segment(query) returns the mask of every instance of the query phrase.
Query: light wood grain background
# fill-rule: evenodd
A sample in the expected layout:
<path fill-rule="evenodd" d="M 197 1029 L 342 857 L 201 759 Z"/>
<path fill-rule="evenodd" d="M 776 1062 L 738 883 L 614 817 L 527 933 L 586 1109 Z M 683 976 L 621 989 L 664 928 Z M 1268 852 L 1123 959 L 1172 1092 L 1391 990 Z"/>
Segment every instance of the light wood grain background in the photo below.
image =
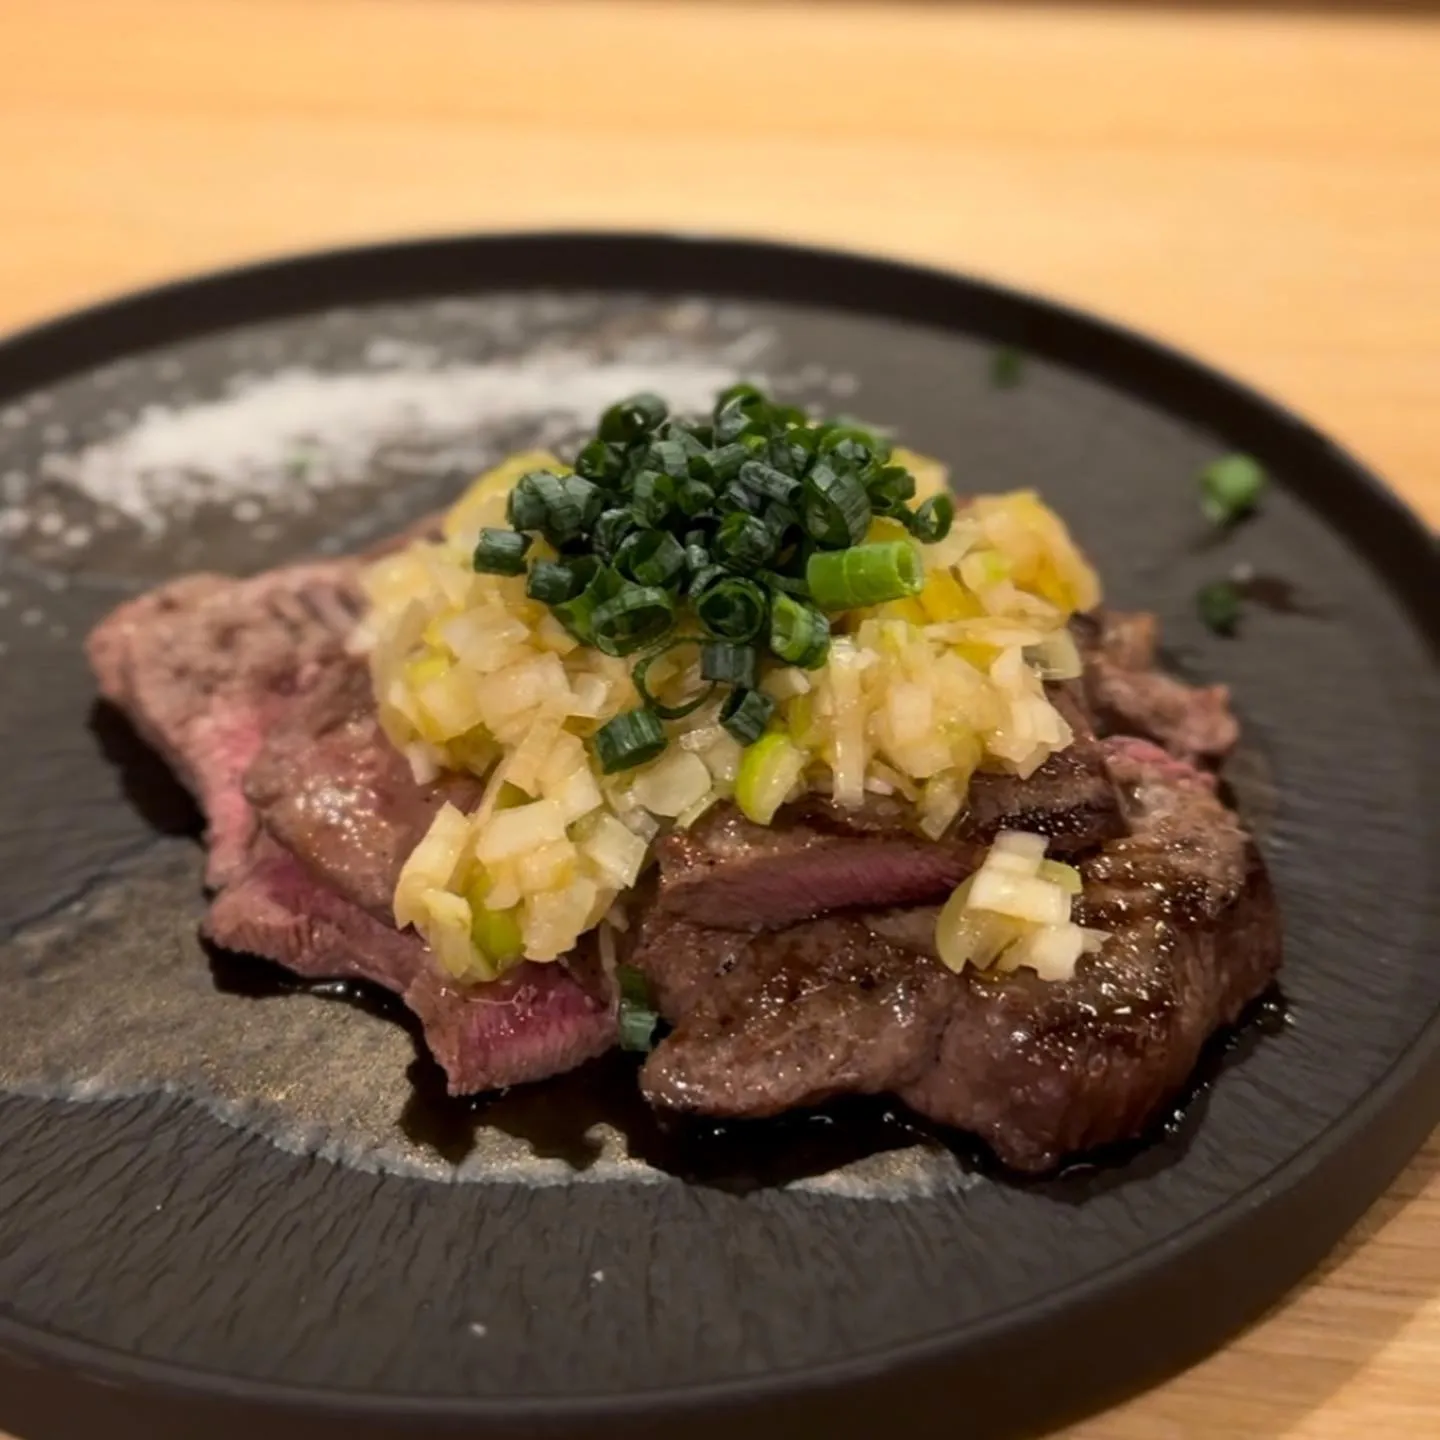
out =
<path fill-rule="evenodd" d="M 1293 404 L 1375 465 L 1433 523 L 1440 514 L 1440 24 L 1423 19 L 1130 6 L 808 3 L 402 0 L 0 0 L 0 326 L 12 326 L 138 283 L 296 247 L 437 231 L 567 225 L 677 227 L 802 238 L 896 253 L 984 273 L 1089 306 L 1178 342 Z M 1077 1427 L 1071 1440 L 1419 1439 L 1440 1436 L 1440 1148 L 1433 1141 L 1319 1276 L 1226 1351 L 1157 1391 Z"/>

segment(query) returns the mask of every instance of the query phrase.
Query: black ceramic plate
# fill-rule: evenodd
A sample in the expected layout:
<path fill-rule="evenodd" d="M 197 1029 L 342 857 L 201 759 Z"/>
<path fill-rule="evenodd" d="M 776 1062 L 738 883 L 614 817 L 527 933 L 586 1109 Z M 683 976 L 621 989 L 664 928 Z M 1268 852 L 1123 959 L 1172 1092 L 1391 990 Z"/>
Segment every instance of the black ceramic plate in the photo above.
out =
<path fill-rule="evenodd" d="M 1215 1345 L 1301 1278 L 1380 1190 L 1440 1115 L 1440 968 L 1435 964 L 1437 687 L 1433 541 L 1384 489 L 1319 434 L 1262 399 L 1162 347 L 1052 305 L 967 280 L 878 261 L 757 244 L 629 237 L 473 238 L 304 258 L 169 287 L 55 323 L 0 347 L 0 746 L 7 768 L 0 804 L 0 1244 L 0 1422 L 27 1437 L 414 1433 L 417 1422 L 479 1435 L 720 1434 L 1002 1434 L 1050 1422 L 1147 1382 Z M 307 550 L 354 546 L 433 504 L 488 459 L 535 439 L 560 442 L 612 394 L 648 385 L 694 399 L 734 373 L 765 376 L 782 393 L 884 422 L 949 463 L 962 489 L 1036 485 L 1068 516 L 1118 602 L 1158 609 L 1182 669 L 1232 683 L 1248 739 L 1233 778 L 1273 866 L 1285 922 L 1284 1022 L 1251 1032 L 1208 1066 L 1213 1081 L 1154 1143 L 1047 1183 L 1013 1184 L 875 1109 L 745 1134 L 667 1144 L 627 1105 L 623 1065 L 469 1110 L 435 1102 L 432 1075 L 397 1018 L 285 988 L 263 967 L 206 955 L 193 938 L 201 901 L 193 813 L 123 725 L 96 708 L 78 642 L 120 596 L 186 568 L 258 569 Z M 1258 519 L 1219 542 L 1198 516 L 1193 476 L 1208 458 L 1234 449 L 1256 454 L 1276 479 Z M 1196 587 L 1243 562 L 1268 582 L 1235 641 L 1209 637 L 1193 614 Z M 1019 385 L 994 384 L 996 347 L 1025 352 Z"/>

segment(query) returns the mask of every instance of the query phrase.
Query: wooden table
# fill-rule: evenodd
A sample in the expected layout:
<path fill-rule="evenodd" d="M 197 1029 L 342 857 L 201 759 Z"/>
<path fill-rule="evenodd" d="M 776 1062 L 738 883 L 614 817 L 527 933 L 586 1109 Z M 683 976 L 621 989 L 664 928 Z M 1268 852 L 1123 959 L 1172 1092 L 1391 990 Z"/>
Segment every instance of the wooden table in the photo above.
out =
<path fill-rule="evenodd" d="M 297 247 L 433 231 L 562 225 L 667 226 L 795 237 L 892 252 L 977 271 L 1079 302 L 1174 340 L 1293 403 L 1373 463 L 1433 522 L 1440 522 L 1440 27 L 1435 21 L 1193 9 L 826 3 L 485 3 L 463 0 L 2 0 L 0 17 L 0 325 L 11 326 L 137 283 Z M 1440 1433 L 1440 1146 L 1433 1141 L 1319 1276 L 1231 1348 L 1163 1388 L 1074 1430 L 1077 1440 L 1186 1440 L 1190 1437 L 1419 1440 Z M 732 85 L 726 57 L 744 55 L 746 99 Z"/>

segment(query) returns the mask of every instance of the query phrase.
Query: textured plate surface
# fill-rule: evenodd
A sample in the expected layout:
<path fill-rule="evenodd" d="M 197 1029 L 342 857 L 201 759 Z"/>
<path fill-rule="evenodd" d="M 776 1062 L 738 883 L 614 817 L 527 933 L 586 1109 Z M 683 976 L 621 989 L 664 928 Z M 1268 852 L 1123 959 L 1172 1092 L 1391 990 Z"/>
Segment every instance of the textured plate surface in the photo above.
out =
<path fill-rule="evenodd" d="M 915 1434 L 952 1434 L 957 1404 L 977 1434 L 1019 1429 L 1098 1402 L 1190 1359 L 1279 1297 L 1378 1192 L 1437 1117 L 1436 748 L 1439 737 L 1432 540 L 1372 479 L 1302 423 L 1179 356 L 1063 309 L 963 280 L 862 259 L 735 243 L 561 236 L 462 240 L 315 257 L 189 283 L 60 322 L 0 347 L 0 741 L 7 781 L 0 803 L 0 1346 L 28 1364 L 0 1378 L 0 1420 L 42 1440 L 71 1433 L 98 1404 L 110 1435 L 253 1429 L 262 1402 L 312 1436 L 331 1414 L 399 1425 L 421 1415 L 480 1434 L 660 1431 L 678 1409 L 694 1435 L 733 1428 L 737 1405 L 767 1434 L 902 1419 Z M 948 462 L 961 490 L 1035 485 L 1063 512 L 1100 567 L 1111 599 L 1158 610 L 1182 670 L 1232 683 L 1248 739 L 1235 781 L 1263 838 L 1286 922 L 1285 1026 L 1235 1050 L 1171 1136 L 1090 1174 L 1020 1187 L 923 1145 L 866 1168 L 798 1154 L 773 1174 L 679 1179 L 621 1114 L 525 1101 L 422 1124 L 427 1076 L 402 1025 L 332 999 L 274 993 L 256 972 L 209 960 L 192 937 L 201 902 L 191 813 L 114 718 L 95 711 L 79 638 L 122 595 L 186 568 L 254 570 L 303 552 L 351 547 L 433 504 L 487 459 L 537 439 L 563 441 L 607 398 L 641 384 L 695 398 L 737 373 L 886 425 Z M 1218 545 L 1197 516 L 1192 476 L 1208 458 L 1236 448 L 1256 453 L 1277 479 L 1260 517 Z M 1195 588 L 1241 562 L 1280 582 L 1284 605 L 1253 607 L 1237 641 L 1209 637 L 1192 613 Z M 1026 351 L 1022 384 L 996 389 L 990 359 L 999 343 Z M 126 1395 L 56 1382 L 57 1366 L 120 1382 Z"/>

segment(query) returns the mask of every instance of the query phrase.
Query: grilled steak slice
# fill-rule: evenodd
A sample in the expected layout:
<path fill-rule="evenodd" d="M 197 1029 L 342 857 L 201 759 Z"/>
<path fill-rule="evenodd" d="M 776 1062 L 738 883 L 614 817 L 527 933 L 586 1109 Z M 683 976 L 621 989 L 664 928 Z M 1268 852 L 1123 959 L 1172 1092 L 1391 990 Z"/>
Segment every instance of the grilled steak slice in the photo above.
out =
<path fill-rule="evenodd" d="M 285 567 L 242 582 L 208 573 L 178 579 L 116 609 L 90 634 L 86 649 L 103 695 L 127 714 L 140 733 L 163 755 L 196 796 L 206 814 L 210 850 L 207 877 L 212 886 L 221 885 L 243 865 L 256 820 L 241 790 L 242 777 L 260 750 L 265 735 L 293 700 L 343 657 L 344 638 L 353 627 L 360 604 L 353 561 L 331 561 Z"/>
<path fill-rule="evenodd" d="M 1080 687 L 1099 733 L 1135 735 L 1153 740 L 1182 760 L 1219 762 L 1233 749 L 1239 738 L 1239 726 L 1230 708 L 1228 686 L 1192 687 L 1157 667 L 1159 628 L 1156 616 L 1145 612 L 1103 611 L 1075 617 L 1071 625 L 1085 665 Z"/>
<path fill-rule="evenodd" d="M 366 913 L 320 880 L 296 857 L 269 838 L 259 838 L 246 865 L 213 900 L 203 927 L 206 937 L 223 948 L 268 958 L 307 979 L 357 979 L 371 981 L 402 996 L 431 961 L 427 949 L 414 933 L 404 933 Z"/>
<path fill-rule="evenodd" d="M 308 978 L 365 978 L 399 994 L 422 1021 L 427 1041 L 457 1094 L 516 1083 L 569 1069 L 614 1044 L 614 1008 L 588 972 L 583 982 L 562 965 L 522 965 L 481 992 L 467 992 L 447 982 L 419 937 L 388 924 L 395 873 L 443 800 L 473 804 L 478 786 L 465 776 L 419 787 L 373 717 L 365 671 L 343 649 L 357 609 L 353 561 L 294 566 L 244 581 L 209 575 L 180 579 L 116 610 L 90 636 L 89 655 L 104 694 L 126 712 L 200 798 L 209 822 L 209 882 L 220 889 L 206 921 L 205 932 L 216 944 L 269 958 Z"/>
<path fill-rule="evenodd" d="M 616 1043 L 616 1024 L 613 1006 L 594 997 L 563 964 L 525 962 L 492 983 L 469 988 L 457 987 L 428 962 L 404 996 L 406 1005 L 421 1019 L 428 1048 L 447 1073 L 450 1094 L 463 1095 L 556 1076 L 608 1051 Z"/>
<path fill-rule="evenodd" d="M 686 832 L 676 832 L 659 842 L 659 909 L 701 925 L 740 930 L 778 928 L 840 907 L 917 903 L 945 894 L 977 866 L 983 847 L 965 840 L 938 843 L 904 833 L 874 834 L 868 837 L 838 834 L 802 819 L 781 817 L 769 827 L 752 824 L 731 805 L 721 805 Z"/>
<path fill-rule="evenodd" d="M 542 1078 L 568 1070 L 611 1048 L 616 1026 L 610 1005 L 591 996 L 560 964 L 522 964 L 491 985 L 468 990 L 450 983 L 440 972 L 425 944 L 412 932 L 400 932 L 370 915 L 321 882 L 292 855 L 268 838 L 261 838 L 246 869 L 212 902 L 204 933 L 218 946 L 271 959 L 307 979 L 365 979 L 397 993 L 420 1020 L 428 1048 L 447 1073 L 451 1094 L 467 1094 Z"/>
<path fill-rule="evenodd" d="M 687 832 L 678 832 L 659 842 L 659 908 L 704 926 L 746 930 L 782 927 L 835 909 L 905 905 L 941 898 L 975 868 L 985 847 L 1002 828 L 1022 828 L 1050 835 L 1055 853 L 1075 853 L 1125 832 L 1125 818 L 1100 745 L 1089 735 L 1082 716 L 1074 714 L 1075 741 L 1025 780 L 1006 774 L 976 774 L 967 807 L 945 839 L 934 842 L 913 831 L 911 808 L 889 797 L 871 796 L 857 809 L 845 809 L 824 801 L 803 801 L 767 827 L 751 824 L 733 806 L 719 806 Z"/>
<path fill-rule="evenodd" d="M 1137 1135 L 1182 1088 L 1207 1037 L 1266 988 L 1279 963 L 1278 915 L 1258 855 L 1204 777 L 1142 741 L 1118 741 L 1111 745 L 1112 763 L 1132 811 L 1134 831 L 1081 863 L 1086 882 L 1083 919 L 1113 932 L 1100 954 L 1083 959 L 1074 980 L 1052 984 L 1024 969 L 1008 975 L 951 974 L 930 953 L 934 911 L 825 917 L 775 935 L 714 937 L 716 963 L 704 973 L 705 934 L 653 918 L 646 923 L 632 961 L 648 975 L 674 1031 L 649 1058 L 641 1079 L 647 1097 L 664 1108 L 721 1116 L 764 1116 L 850 1091 L 895 1093 L 926 1116 L 982 1135 L 1005 1164 L 1041 1172 L 1068 1155 Z"/>
<path fill-rule="evenodd" d="M 407 761 L 389 743 L 378 723 L 367 668 L 357 659 L 336 661 L 308 693 L 293 700 L 245 775 L 243 790 L 264 829 L 339 893 L 387 923 L 392 911 L 394 888 L 404 862 L 426 832 L 437 811 L 447 800 L 468 813 L 479 801 L 484 784 L 469 775 L 445 774 L 428 786 L 416 784 Z"/>

